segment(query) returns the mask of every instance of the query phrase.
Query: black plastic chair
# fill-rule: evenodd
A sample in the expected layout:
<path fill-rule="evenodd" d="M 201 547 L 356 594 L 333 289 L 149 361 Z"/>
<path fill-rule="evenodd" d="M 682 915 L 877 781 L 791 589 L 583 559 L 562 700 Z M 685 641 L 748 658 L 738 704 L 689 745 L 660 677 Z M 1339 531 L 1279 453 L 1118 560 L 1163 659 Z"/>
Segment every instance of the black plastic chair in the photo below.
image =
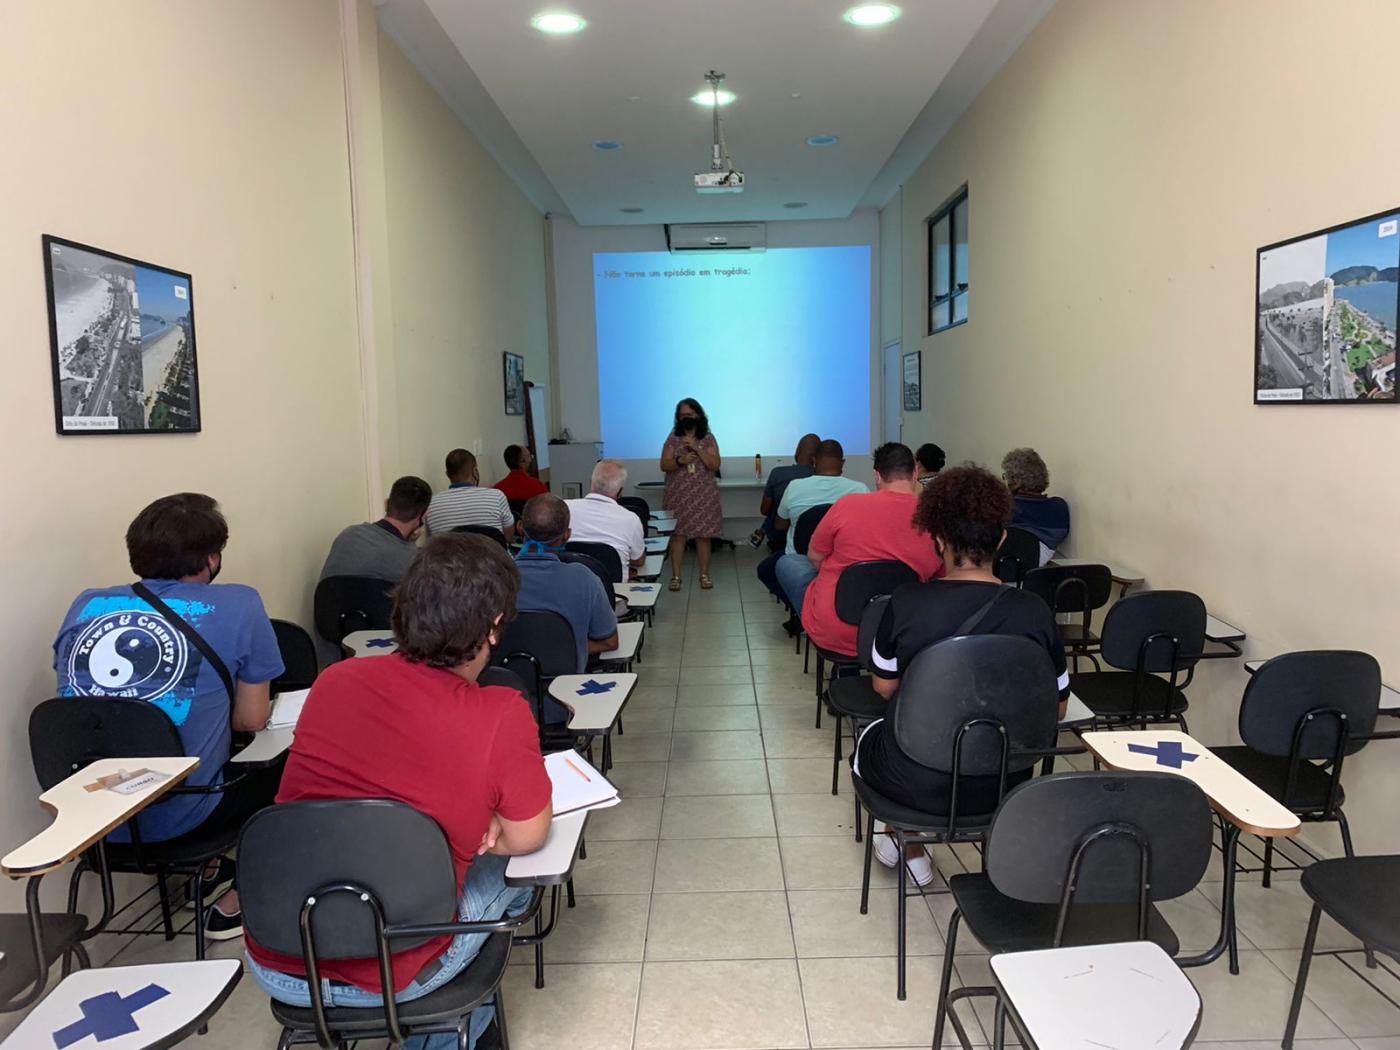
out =
<path fill-rule="evenodd" d="M 558 555 L 560 561 L 566 563 L 573 563 L 583 565 L 596 575 L 603 586 L 611 605 L 616 602 L 616 596 L 614 586 L 614 582 L 608 569 L 594 556 L 566 549 Z"/>
<path fill-rule="evenodd" d="M 1283 1050 L 1291 1050 L 1314 949 L 1321 916 L 1324 911 L 1347 931 L 1372 949 L 1400 961 L 1400 855 L 1381 855 L 1330 859 L 1317 862 L 1305 869 L 1301 877 L 1301 887 L 1314 902 L 1302 951 L 1291 1004 L 1282 1043 Z"/>
<path fill-rule="evenodd" d="M 1017 636 L 981 635 L 949 638 L 921 651 L 902 674 L 900 692 L 889 721 L 900 749 L 917 763 L 952 777 L 950 797 L 940 811 L 910 808 L 878 793 L 853 769 L 852 781 L 857 797 L 868 813 L 860 912 L 867 913 L 876 819 L 884 822 L 898 850 L 897 995 L 905 999 L 908 868 L 903 862 L 905 846 L 981 841 L 997 807 L 969 810 L 965 793 L 995 778 L 997 805 L 1010 784 L 1032 775 L 1039 759 L 1059 752 L 1055 748 L 1059 699 L 1057 679 L 1049 654 L 1032 640 Z M 967 778 L 980 778 L 974 786 Z"/>
<path fill-rule="evenodd" d="M 186 752 L 175 725 L 164 711 L 148 701 L 115 697 L 61 697 L 43 701 L 30 713 L 29 736 L 33 765 L 41 788 L 47 790 L 99 758 L 183 757 Z M 159 808 L 159 802 L 128 825 L 134 830 L 131 843 L 104 842 L 105 863 L 110 871 L 151 875 L 157 880 L 165 940 L 172 940 L 175 934 L 168 880 L 171 875 L 189 876 L 191 894 L 196 910 L 196 960 L 205 958 L 204 916 L 205 912 L 204 884 L 207 862 L 232 851 L 241 826 L 208 820 L 183 835 L 160 842 L 143 843 L 139 836 L 141 817 Z M 171 790 L 168 795 L 220 794 L 256 767 L 236 765 L 222 782 L 204 786 L 182 785 Z M 102 872 L 102 857 L 91 851 L 79 861 L 70 883 L 70 905 L 75 905 L 79 881 L 84 871 Z M 110 898 L 103 902 L 110 909 Z"/>
<path fill-rule="evenodd" d="M 982 872 L 954 875 L 948 883 L 956 905 L 949 922 L 932 1046 L 940 1047 L 946 1018 L 967 1046 L 967 1036 L 952 1007 L 962 997 L 998 994 L 990 987 L 949 989 L 960 922 L 993 954 L 1137 940 L 1151 940 L 1173 957 L 1179 950 L 1178 937 L 1153 903 L 1183 896 L 1198 885 L 1212 854 L 1213 822 L 1208 798 L 1194 782 L 1170 773 L 1074 772 L 1041 777 L 1009 792 L 986 834 Z M 996 1045 L 1004 1045 L 1004 1012 L 999 1001 L 996 1016 Z"/>
<path fill-rule="evenodd" d="M 835 596 L 835 610 L 838 618 L 845 624 L 858 626 L 866 608 L 875 597 L 891 595 L 899 586 L 919 581 L 917 572 L 903 562 L 895 560 L 875 560 L 855 563 L 842 570 L 837 582 Z M 813 645 L 816 658 L 816 728 L 821 728 L 821 716 L 829 681 L 833 681 L 843 672 L 859 668 L 858 655 L 843 653 Z M 826 670 L 829 664 L 829 680 Z"/>
<path fill-rule="evenodd" d="M 1107 566 L 1098 564 L 1080 565 L 1052 565 L 1034 569 L 1024 575 L 1022 589 L 1040 596 L 1056 616 L 1058 633 L 1072 659 L 1076 670 L 1078 657 L 1087 656 L 1099 670 L 1098 661 L 1093 655 L 1101 639 L 1093 632 L 1093 612 L 1109 602 L 1113 583 L 1111 571 Z M 1057 618 L 1062 614 L 1080 614 L 1079 623 L 1060 623 Z"/>
<path fill-rule="evenodd" d="M 811 539 L 821 521 L 833 504 L 822 504 L 806 509 L 790 526 L 794 553 L 805 556 L 808 554 Z M 799 623 L 795 641 L 795 652 L 801 652 L 803 633 Z M 784 597 L 781 601 L 790 613 L 794 611 L 790 602 Z M 810 648 L 809 642 L 808 653 L 804 655 L 804 675 L 807 670 Z"/>
<path fill-rule="evenodd" d="M 1375 733 L 1381 691 L 1379 663 L 1370 655 L 1352 650 L 1288 652 L 1265 662 L 1249 680 L 1242 699 L 1238 725 L 1243 745 L 1211 748 L 1212 752 L 1304 821 L 1338 823 L 1346 857 L 1355 856 L 1349 825 L 1342 808 L 1345 798 L 1341 783 L 1344 759 L 1373 739 L 1400 736 L 1400 732 Z M 1270 886 L 1274 840 L 1265 838 L 1263 886 Z"/>
<path fill-rule="evenodd" d="M 255 942 L 272 952 L 301 959 L 310 985 L 319 989 L 320 964 L 327 960 L 378 959 L 381 974 L 389 974 L 395 943 L 410 948 L 434 937 L 490 933 L 476 958 L 457 976 L 424 997 L 400 1004 L 388 997 L 381 1008 L 326 1007 L 318 994 L 305 1009 L 271 1000 L 272 1015 L 284 1028 L 279 1047 L 314 1040 L 327 1047 L 343 1046 L 354 1040 L 390 1040 L 396 1047 L 409 1036 L 452 1032 L 465 1047 L 470 1014 L 476 1007 L 494 1001 L 502 1047 L 509 1049 L 508 1031 L 500 987 L 509 959 L 513 930 L 532 920 L 538 911 L 542 891 L 537 889 L 524 912 L 497 920 L 468 922 L 458 921 L 458 887 L 451 853 L 441 828 L 431 818 L 402 803 L 388 800 L 342 800 L 282 804 L 262 811 L 249 821 L 239 839 L 239 887 L 246 930 Z"/>
<path fill-rule="evenodd" d="M 316 587 L 313 603 L 315 628 L 320 636 L 338 648 L 345 635 L 361 630 L 389 630 L 393 602 L 389 594 L 394 585 L 391 581 L 371 577 L 349 576 L 330 576 L 321 580 Z"/>
<path fill-rule="evenodd" d="M 500 529 L 490 526 L 470 524 L 451 528 L 449 532 L 478 535 L 495 541 L 504 549 L 508 549 L 509 543 L 504 533 Z"/>
<path fill-rule="evenodd" d="M 492 663 L 515 673 L 528 686 L 525 694 L 533 709 L 540 729 L 542 746 L 555 749 L 572 745 L 566 738 L 568 732 L 554 723 L 546 723 L 545 714 L 549 683 L 560 675 L 577 673 L 577 650 L 573 629 L 564 617 L 552 611 L 520 610 L 513 621 L 506 625 L 493 652 Z"/>
<path fill-rule="evenodd" d="M 285 620 L 271 619 L 272 625 L 284 667 L 283 674 L 272 682 L 271 691 L 274 695 L 284 692 L 310 688 L 319 673 L 319 664 L 315 644 L 310 634 L 297 624 Z"/>
<path fill-rule="evenodd" d="M 1035 536 L 1021 528 L 1010 526 L 1005 531 L 1005 536 L 998 549 L 994 565 L 994 572 L 1003 582 L 1019 586 L 1030 572 L 1040 566 L 1040 542 Z"/>
<path fill-rule="evenodd" d="M 529 500 L 522 499 L 507 500 L 510 511 L 517 522 L 522 518 L 525 505 Z"/>
<path fill-rule="evenodd" d="M 626 581 L 625 570 L 622 559 L 615 548 L 608 544 L 599 542 L 571 540 L 564 545 L 564 551 L 587 555 L 597 560 L 604 567 L 613 583 L 621 583 Z"/>
<path fill-rule="evenodd" d="M 1105 619 L 1100 645 L 1102 661 L 1114 669 L 1071 675 L 1071 690 L 1094 714 L 1096 727 L 1172 722 L 1186 731 L 1187 698 L 1184 692 L 1204 649 L 1207 612 L 1203 601 L 1194 593 L 1182 591 L 1147 591 L 1123 597 L 1110 610 Z"/>
<path fill-rule="evenodd" d="M 636 496 L 619 496 L 616 503 L 637 515 L 641 522 L 644 536 L 650 528 L 650 520 L 651 510 L 649 504 L 644 498 Z"/>
<path fill-rule="evenodd" d="M 832 795 L 838 794 L 840 768 L 842 760 L 842 720 L 849 720 L 853 744 L 858 738 L 862 727 L 885 715 L 888 703 L 885 698 L 875 691 L 870 673 L 872 669 L 871 654 L 880 623 L 888 607 L 889 599 L 886 594 L 872 599 L 861 616 L 858 628 L 857 659 L 863 674 L 838 677 L 830 683 L 826 696 L 827 708 L 835 720 L 835 737 L 833 762 Z M 860 842 L 860 802 L 856 801 L 856 836 Z"/>

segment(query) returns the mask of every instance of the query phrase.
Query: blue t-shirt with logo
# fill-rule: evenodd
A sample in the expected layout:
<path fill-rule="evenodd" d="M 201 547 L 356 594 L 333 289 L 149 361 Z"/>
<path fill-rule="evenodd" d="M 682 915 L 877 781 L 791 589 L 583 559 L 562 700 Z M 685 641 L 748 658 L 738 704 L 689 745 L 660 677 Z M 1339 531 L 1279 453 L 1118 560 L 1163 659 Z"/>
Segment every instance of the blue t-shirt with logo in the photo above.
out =
<path fill-rule="evenodd" d="M 57 696 L 106 696 L 144 699 L 163 709 L 178 729 L 186 754 L 200 758 L 200 765 L 187 782 L 195 786 L 218 783 L 231 751 L 231 701 L 220 677 L 180 630 L 135 594 L 130 585 L 84 591 L 72 604 L 54 643 Z M 222 659 L 236 682 L 259 683 L 277 678 L 284 669 L 275 635 L 256 589 L 241 585 L 186 583 L 170 580 L 143 580 L 146 586 L 198 632 Z M 143 841 L 162 841 L 194 829 L 218 806 L 220 794 L 177 795 L 144 811 L 139 818 Z M 125 836 L 124 827 L 113 838 Z"/>

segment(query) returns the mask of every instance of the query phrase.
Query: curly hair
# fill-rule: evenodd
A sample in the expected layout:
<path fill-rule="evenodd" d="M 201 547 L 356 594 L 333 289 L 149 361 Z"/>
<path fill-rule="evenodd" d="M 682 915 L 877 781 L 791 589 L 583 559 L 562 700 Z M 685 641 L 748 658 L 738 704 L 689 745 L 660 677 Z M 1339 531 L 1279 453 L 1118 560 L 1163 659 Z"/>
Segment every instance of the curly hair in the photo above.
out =
<path fill-rule="evenodd" d="M 697 440 L 702 440 L 710 433 L 707 414 L 699 402 L 693 398 L 687 397 L 677 403 L 674 416 L 673 431 L 674 435 L 678 437 L 683 436 L 681 425 L 680 409 L 684 406 L 688 406 L 695 412 L 696 420 L 694 435 Z"/>
<path fill-rule="evenodd" d="M 1013 494 L 1025 493 L 1038 495 L 1046 493 L 1049 483 L 1048 469 L 1043 459 L 1033 448 L 1016 448 L 1007 453 L 1002 462 L 1003 479 Z"/>
<path fill-rule="evenodd" d="M 414 558 L 395 590 L 391 625 L 401 653 L 409 660 L 437 668 L 453 668 L 473 660 L 488 642 L 498 616 L 503 624 L 514 618 L 520 576 L 514 563 L 498 543 L 478 535 L 451 533 L 433 537 Z"/>
<path fill-rule="evenodd" d="M 981 565 L 991 560 L 1000 543 L 1005 525 L 1011 517 L 1013 504 L 1008 487 L 988 470 L 972 463 L 940 471 L 921 492 L 913 520 L 917 529 L 943 541 L 954 559 Z"/>

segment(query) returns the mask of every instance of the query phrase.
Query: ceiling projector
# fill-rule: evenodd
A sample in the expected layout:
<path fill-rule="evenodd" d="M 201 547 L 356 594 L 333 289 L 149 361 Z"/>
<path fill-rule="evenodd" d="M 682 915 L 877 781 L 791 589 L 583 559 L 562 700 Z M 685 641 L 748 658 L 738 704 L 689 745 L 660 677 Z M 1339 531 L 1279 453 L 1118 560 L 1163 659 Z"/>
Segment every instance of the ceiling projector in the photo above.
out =
<path fill-rule="evenodd" d="M 712 93 L 712 112 L 713 130 L 711 163 L 709 172 L 702 172 L 694 174 L 694 185 L 697 192 L 703 194 L 734 193 L 743 192 L 745 181 L 743 173 L 735 169 L 723 136 L 719 96 L 720 86 L 725 78 L 725 74 L 710 70 L 705 77 Z"/>

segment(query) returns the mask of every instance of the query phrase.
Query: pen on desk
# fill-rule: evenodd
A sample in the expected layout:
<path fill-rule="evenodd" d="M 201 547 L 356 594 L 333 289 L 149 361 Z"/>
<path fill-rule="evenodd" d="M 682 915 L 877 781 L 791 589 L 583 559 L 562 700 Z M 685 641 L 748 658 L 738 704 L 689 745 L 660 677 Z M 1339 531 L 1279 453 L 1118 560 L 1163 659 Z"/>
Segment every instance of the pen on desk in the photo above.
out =
<path fill-rule="evenodd" d="M 591 783 L 591 778 L 570 759 L 566 758 L 565 761 L 570 767 L 587 781 Z"/>

